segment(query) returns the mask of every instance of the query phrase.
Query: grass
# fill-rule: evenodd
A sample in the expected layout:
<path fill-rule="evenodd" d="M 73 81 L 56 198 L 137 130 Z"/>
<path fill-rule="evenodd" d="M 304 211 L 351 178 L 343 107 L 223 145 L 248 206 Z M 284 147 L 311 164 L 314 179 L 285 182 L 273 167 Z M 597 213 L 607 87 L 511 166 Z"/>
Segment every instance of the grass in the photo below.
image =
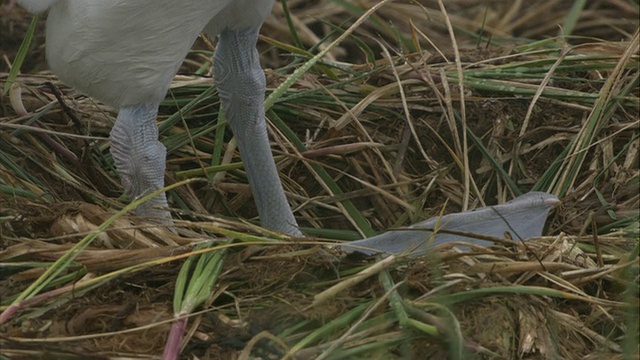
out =
<path fill-rule="evenodd" d="M 122 193 L 108 150 L 107 135 L 115 117 L 112 110 L 63 86 L 52 74 L 38 72 L 37 47 L 28 47 L 21 75 L 12 67 L 17 87 L 0 98 L 0 277 L 2 321 L 1 355 L 10 358 L 50 355 L 149 358 L 160 353 L 176 313 L 185 328 L 183 340 L 170 346 L 174 354 L 179 347 L 184 358 L 410 358 L 637 357 L 639 180 L 638 153 L 638 6 L 633 4 L 545 1 L 503 9 L 479 1 L 462 8 L 450 3 L 320 1 L 279 3 L 264 27 L 259 45 L 268 80 L 267 115 L 281 177 L 303 230 L 312 237 L 299 241 L 258 228 L 242 164 L 219 111 L 215 85 L 206 77 L 214 44 L 201 39 L 186 61 L 161 108 L 159 131 L 169 154 L 167 180 L 179 235 L 127 215 L 131 206 Z M 559 194 L 563 203 L 550 219 L 545 236 L 514 247 L 470 248 L 470 254 L 443 245 L 420 259 L 347 257 L 332 263 L 319 245 L 364 236 L 439 214 L 501 202 L 533 189 Z M 219 253 L 197 247 L 212 241 L 227 252 L 218 277 L 186 275 L 190 263 Z M 1 86 L 8 88 L 13 75 L 0 73 Z M 22 26 L 27 32 L 31 18 L 22 14 Z M 42 41 L 35 29 L 32 42 Z"/>

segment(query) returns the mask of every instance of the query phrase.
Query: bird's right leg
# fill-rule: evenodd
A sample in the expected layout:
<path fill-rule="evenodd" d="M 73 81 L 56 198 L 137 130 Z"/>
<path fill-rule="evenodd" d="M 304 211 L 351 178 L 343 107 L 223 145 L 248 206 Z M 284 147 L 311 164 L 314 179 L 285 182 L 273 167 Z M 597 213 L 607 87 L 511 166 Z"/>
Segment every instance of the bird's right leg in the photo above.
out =
<path fill-rule="evenodd" d="M 126 195 L 132 199 L 146 195 L 164 187 L 164 178 L 166 159 L 166 149 L 158 140 L 158 131 L 156 121 L 158 109 L 158 104 L 139 104 L 139 105 L 120 109 L 115 125 L 110 134 L 111 147 L 110 151 L 112 155 Z M 152 218 L 159 223 L 166 224 L 171 222 L 171 216 L 167 204 L 166 195 L 163 193 L 136 207 L 135 215 Z"/>

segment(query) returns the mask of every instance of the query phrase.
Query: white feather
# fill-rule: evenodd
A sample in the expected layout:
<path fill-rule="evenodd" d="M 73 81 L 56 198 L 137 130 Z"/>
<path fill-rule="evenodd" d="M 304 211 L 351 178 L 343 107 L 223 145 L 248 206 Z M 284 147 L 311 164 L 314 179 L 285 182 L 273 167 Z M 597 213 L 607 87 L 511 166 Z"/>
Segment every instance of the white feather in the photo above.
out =
<path fill-rule="evenodd" d="M 118 108 L 151 102 L 158 102 L 163 99 L 172 79 L 199 33 L 205 29 L 213 37 L 226 28 L 258 27 L 271 9 L 274 0 L 108 0 L 59 0 L 51 7 L 47 22 L 47 59 L 52 70 L 67 84 L 75 87 L 87 94 Z"/>

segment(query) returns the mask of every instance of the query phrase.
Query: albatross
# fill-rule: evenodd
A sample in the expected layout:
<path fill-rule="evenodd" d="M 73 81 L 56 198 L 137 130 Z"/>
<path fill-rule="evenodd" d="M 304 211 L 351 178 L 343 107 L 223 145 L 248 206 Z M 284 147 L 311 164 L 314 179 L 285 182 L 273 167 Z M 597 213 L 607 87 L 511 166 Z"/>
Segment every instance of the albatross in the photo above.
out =
<path fill-rule="evenodd" d="M 261 222 L 262 227 L 296 236 L 303 236 L 285 195 L 270 148 L 263 105 L 266 83 L 256 47 L 259 31 L 275 0 L 19 0 L 19 4 L 32 13 L 49 12 L 46 27 L 46 57 L 51 70 L 65 83 L 118 110 L 116 122 L 110 134 L 111 152 L 126 195 L 130 198 L 136 198 L 164 187 L 166 148 L 159 142 L 156 120 L 159 104 L 164 99 L 174 77 L 200 32 L 218 40 L 213 60 L 213 73 L 224 114 L 237 142 Z M 556 197 L 548 193 L 535 192 L 523 195 L 505 204 L 450 215 L 416 224 L 405 231 L 390 231 L 377 236 L 342 245 L 341 249 L 347 252 L 398 254 L 409 251 L 418 254 L 428 249 L 430 244 L 466 239 L 486 245 L 486 241 L 466 237 L 460 233 L 469 232 L 487 236 L 502 237 L 506 231 L 523 238 L 540 236 L 549 211 L 558 201 Z M 136 215 L 164 220 L 169 225 L 171 217 L 165 193 L 140 205 L 135 211 Z M 444 231 L 433 236 L 429 230 L 441 226 Z"/>

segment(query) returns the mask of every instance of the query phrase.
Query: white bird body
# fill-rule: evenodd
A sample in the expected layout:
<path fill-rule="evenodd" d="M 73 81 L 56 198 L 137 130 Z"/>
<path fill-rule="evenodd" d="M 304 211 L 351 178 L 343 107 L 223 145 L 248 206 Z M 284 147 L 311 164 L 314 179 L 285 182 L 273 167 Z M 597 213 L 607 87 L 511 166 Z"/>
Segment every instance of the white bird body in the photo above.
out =
<path fill-rule="evenodd" d="M 187 1 L 171 0 L 71 0 L 43 1 L 23 0 L 18 2 L 30 9 L 41 9 L 46 5 L 50 6 L 47 22 L 46 41 L 47 60 L 52 70 L 67 84 L 116 108 L 161 101 L 166 95 L 170 83 L 197 37 L 203 31 L 213 38 L 225 29 L 247 28 L 259 26 L 270 11 L 273 0 L 191 0 Z"/>

